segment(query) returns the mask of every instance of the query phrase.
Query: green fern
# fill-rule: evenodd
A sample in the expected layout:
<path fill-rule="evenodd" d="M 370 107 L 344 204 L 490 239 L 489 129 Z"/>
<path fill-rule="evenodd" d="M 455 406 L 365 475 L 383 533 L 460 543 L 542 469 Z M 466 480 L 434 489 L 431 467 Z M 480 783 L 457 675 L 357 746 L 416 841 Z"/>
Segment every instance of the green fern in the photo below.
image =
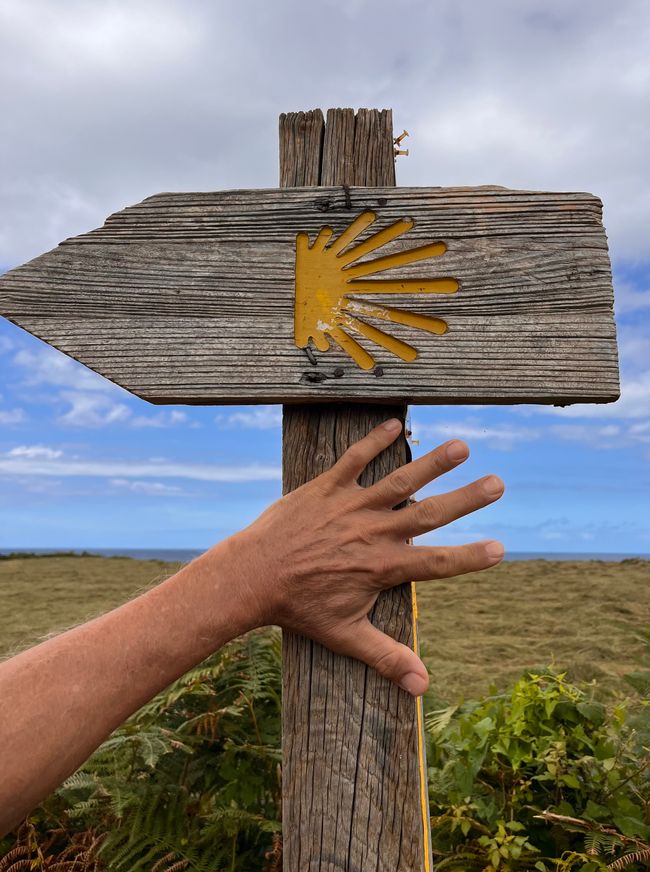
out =
<path fill-rule="evenodd" d="M 0 872 L 20 872 L 21 868 L 57 872 L 278 872 L 282 865 L 280 826 L 281 787 L 280 762 L 281 648 L 279 632 L 256 632 L 230 645 L 189 672 L 130 719 L 34 813 L 22 829 L 0 844 Z M 541 672 L 523 677 L 507 692 L 445 708 L 439 702 L 426 717 L 435 868 L 441 872 L 489 872 L 499 855 L 498 872 L 591 872 L 608 869 L 637 871 L 650 861 L 650 763 L 645 736 L 650 735 L 650 705 L 615 702 L 607 710 L 561 675 Z"/>

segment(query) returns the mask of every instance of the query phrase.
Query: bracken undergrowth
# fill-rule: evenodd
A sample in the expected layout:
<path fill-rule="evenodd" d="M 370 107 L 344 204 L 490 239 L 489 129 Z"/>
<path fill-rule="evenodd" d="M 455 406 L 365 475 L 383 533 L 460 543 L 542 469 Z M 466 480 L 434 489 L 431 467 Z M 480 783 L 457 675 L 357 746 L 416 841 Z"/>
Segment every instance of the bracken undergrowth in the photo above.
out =
<path fill-rule="evenodd" d="M 280 872 L 282 867 L 280 718 L 281 700 L 281 643 L 278 631 L 259 631 L 235 641 L 169 687 L 124 724 L 12 834 L 0 842 L 0 872 L 43 870 L 50 872 Z M 491 691 L 487 697 L 446 706 L 428 699 L 426 729 L 435 870 L 474 872 L 586 872 L 647 869 L 650 859 L 650 668 L 629 674 L 630 696 L 603 705 L 593 684 L 581 688 L 553 669 L 525 674 L 505 692 Z"/>

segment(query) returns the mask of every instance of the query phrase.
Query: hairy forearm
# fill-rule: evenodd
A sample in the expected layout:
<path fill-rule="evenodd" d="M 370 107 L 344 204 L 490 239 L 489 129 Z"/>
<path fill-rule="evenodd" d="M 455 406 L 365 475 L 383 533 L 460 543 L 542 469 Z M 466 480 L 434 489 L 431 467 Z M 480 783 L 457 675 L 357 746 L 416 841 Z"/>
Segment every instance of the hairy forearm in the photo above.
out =
<path fill-rule="evenodd" d="M 228 555 L 230 544 L 226 542 L 201 557 L 160 585 L 111 612 L 34 647 L 0 665 L 0 773 L 0 834 L 7 831 L 84 762 L 112 731 L 153 696 L 229 640 L 249 629 L 229 567 Z"/>
<path fill-rule="evenodd" d="M 227 641 L 254 627 L 274 624 L 309 637 L 341 654 L 358 658 L 414 696 L 424 693 L 428 683 L 427 669 L 413 649 L 396 641 L 371 624 L 369 615 L 381 591 L 407 581 L 447 578 L 493 566 L 504 556 L 499 542 L 477 542 L 454 546 L 410 546 L 406 542 L 494 502 L 503 492 L 503 483 L 492 475 L 393 512 L 415 492 L 468 458 L 468 447 L 458 440 L 450 441 L 365 489 L 357 484 L 364 467 L 398 437 L 400 422 L 393 419 L 376 428 L 344 453 L 332 469 L 273 504 L 249 527 L 209 551 L 169 580 L 115 611 L 38 646 L 0 665 L 0 832 L 9 828 L 74 771 L 120 723 L 156 694 Z"/>

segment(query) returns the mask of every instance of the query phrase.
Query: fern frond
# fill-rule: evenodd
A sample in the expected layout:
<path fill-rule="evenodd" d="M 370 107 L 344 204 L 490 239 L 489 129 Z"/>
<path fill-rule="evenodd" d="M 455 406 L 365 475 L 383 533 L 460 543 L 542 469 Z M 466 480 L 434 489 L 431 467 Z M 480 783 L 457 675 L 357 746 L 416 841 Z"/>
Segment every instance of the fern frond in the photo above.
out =
<path fill-rule="evenodd" d="M 444 709 L 433 711 L 429 713 L 425 716 L 425 727 L 427 731 L 433 735 L 436 735 L 443 731 L 450 723 L 454 715 L 458 711 L 459 705 L 453 705 Z"/>
<path fill-rule="evenodd" d="M 26 857 L 29 858 L 32 852 L 27 845 L 19 845 L 8 852 L 4 857 L 0 859 L 0 872 L 8 872 L 14 868 L 15 862 Z"/>
<path fill-rule="evenodd" d="M 183 859 L 164 869 L 164 872 L 182 872 L 187 869 L 190 865 L 190 861 L 186 859 Z"/>
<path fill-rule="evenodd" d="M 177 862 L 177 853 L 173 851 L 168 853 L 155 863 L 150 872 L 169 872 L 169 864 Z M 180 861 L 184 863 L 188 861 Z"/>
<path fill-rule="evenodd" d="M 31 872 L 31 870 L 38 870 L 44 868 L 41 866 L 33 866 L 33 860 L 27 859 L 25 860 L 19 860 L 6 868 L 3 872 Z"/>
<path fill-rule="evenodd" d="M 99 782 L 96 776 L 91 772 L 82 769 L 76 772 L 64 781 L 58 790 L 69 790 L 92 789 L 96 788 Z"/>
<path fill-rule="evenodd" d="M 74 820 L 85 817 L 90 812 L 92 812 L 102 808 L 103 804 L 100 800 L 93 798 L 88 800 L 80 801 L 71 806 L 67 810 L 66 815 L 70 820 Z"/>
<path fill-rule="evenodd" d="M 596 856 L 600 854 L 604 843 L 603 835 L 597 831 L 593 831 L 585 834 L 584 843 L 586 853 Z"/>
<path fill-rule="evenodd" d="M 620 870 L 634 863 L 641 863 L 650 860 L 650 845 L 647 848 L 626 854 L 609 864 L 607 868 L 613 870 Z"/>

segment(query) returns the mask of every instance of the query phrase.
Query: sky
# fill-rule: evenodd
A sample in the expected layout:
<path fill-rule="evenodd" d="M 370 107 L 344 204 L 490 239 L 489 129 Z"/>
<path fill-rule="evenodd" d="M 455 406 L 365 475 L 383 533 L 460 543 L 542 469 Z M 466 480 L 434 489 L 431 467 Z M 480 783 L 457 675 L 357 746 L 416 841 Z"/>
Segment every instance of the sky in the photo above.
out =
<path fill-rule="evenodd" d="M 501 538 L 509 551 L 650 553 L 650 188 L 648 176 L 650 145 L 650 5 L 643 0 L 485 0 L 398 0 L 244 1 L 237 4 L 199 0 L 0 0 L 0 272 L 19 265 L 69 237 L 101 225 L 108 214 L 160 191 L 271 187 L 277 184 L 277 118 L 280 112 L 334 106 L 393 108 L 396 134 L 407 128 L 409 156 L 397 159 L 398 185 L 499 185 L 526 189 L 588 191 L 602 197 L 613 266 L 622 384 L 621 400 L 609 405 L 410 408 L 416 456 L 451 437 L 465 438 L 472 450 L 469 462 L 419 495 L 433 494 L 493 471 L 503 477 L 508 491 L 501 502 L 427 537 L 430 542 L 458 543 L 481 538 Z M 280 493 L 280 407 L 155 407 L 141 401 L 0 318 L 0 551 L 14 548 L 205 548 L 250 522 Z"/>

